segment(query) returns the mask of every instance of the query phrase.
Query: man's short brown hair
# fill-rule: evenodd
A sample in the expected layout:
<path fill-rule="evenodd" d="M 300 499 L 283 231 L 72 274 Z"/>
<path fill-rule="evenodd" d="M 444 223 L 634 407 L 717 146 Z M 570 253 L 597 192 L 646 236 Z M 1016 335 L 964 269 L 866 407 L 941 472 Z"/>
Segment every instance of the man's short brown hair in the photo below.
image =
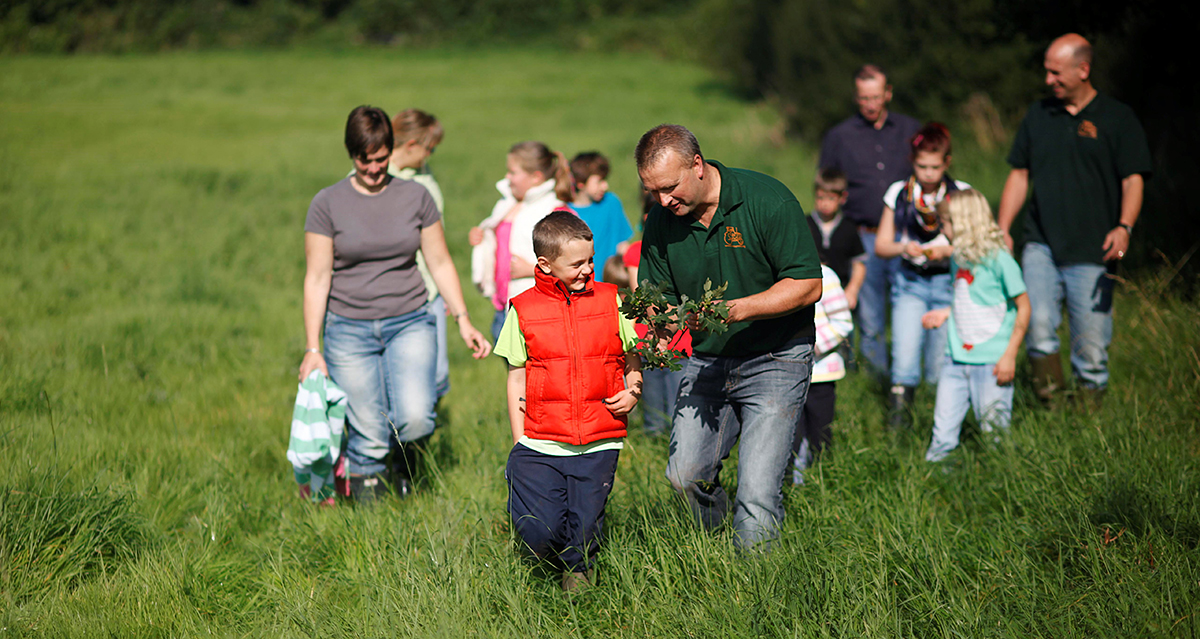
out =
<path fill-rule="evenodd" d="M 684 162 L 690 165 L 694 157 L 698 156 L 704 161 L 699 144 L 695 136 L 685 126 L 670 124 L 662 124 L 650 130 L 642 136 L 638 143 L 635 151 L 636 165 L 639 172 L 655 164 L 665 156 L 668 151 L 675 151 Z"/>
<path fill-rule="evenodd" d="M 569 167 L 576 184 L 581 185 L 587 181 L 592 175 L 598 175 L 602 180 L 607 179 L 610 169 L 609 160 L 603 155 L 596 151 L 578 153 L 570 162 Z"/>
<path fill-rule="evenodd" d="M 835 193 L 840 195 L 846 192 L 848 188 L 848 181 L 846 176 L 841 170 L 834 168 L 819 169 L 814 179 L 814 189 Z"/>
<path fill-rule="evenodd" d="M 553 260 L 560 256 L 566 244 L 573 240 L 585 240 L 589 242 L 593 240 L 593 234 L 587 224 L 574 213 L 565 209 L 557 209 L 535 224 L 532 234 L 534 252 L 537 257 L 543 257 L 549 260 Z"/>
<path fill-rule="evenodd" d="M 364 105 L 354 108 L 349 116 L 346 124 L 344 142 L 351 159 L 361 159 L 382 148 L 386 148 L 390 153 L 393 147 L 393 129 L 388 115 L 380 108 Z"/>

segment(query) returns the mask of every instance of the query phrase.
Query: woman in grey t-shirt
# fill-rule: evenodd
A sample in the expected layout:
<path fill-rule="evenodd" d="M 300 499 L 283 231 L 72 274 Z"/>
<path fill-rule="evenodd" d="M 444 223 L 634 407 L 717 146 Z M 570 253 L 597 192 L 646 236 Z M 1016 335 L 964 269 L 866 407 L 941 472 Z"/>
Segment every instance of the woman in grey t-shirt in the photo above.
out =
<path fill-rule="evenodd" d="M 320 191 L 311 203 L 305 225 L 306 274 L 304 284 L 304 318 L 306 352 L 300 368 L 300 380 L 319 369 L 347 392 L 349 430 L 346 451 L 349 464 L 351 492 L 357 500 L 369 501 L 386 492 L 391 482 L 402 496 L 410 490 L 410 464 L 402 464 L 393 478 L 385 463 L 393 436 L 404 446 L 432 433 L 434 427 L 436 336 L 434 317 L 428 312 L 426 290 L 417 266 L 416 253 L 420 250 L 462 337 L 476 359 L 487 357 L 492 347 L 469 320 L 456 270 L 446 247 L 440 213 L 428 191 L 416 182 L 394 179 L 386 172 L 394 140 L 388 115 L 375 107 L 361 106 L 352 111 L 346 124 L 345 145 L 354 165 L 354 174 Z M 324 350 L 320 348 L 323 326 Z"/>

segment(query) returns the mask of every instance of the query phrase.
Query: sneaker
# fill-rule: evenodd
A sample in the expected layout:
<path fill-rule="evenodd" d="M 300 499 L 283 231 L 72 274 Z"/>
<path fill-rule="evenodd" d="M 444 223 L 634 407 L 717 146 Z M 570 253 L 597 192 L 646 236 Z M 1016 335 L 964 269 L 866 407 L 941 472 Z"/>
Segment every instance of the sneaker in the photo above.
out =
<path fill-rule="evenodd" d="M 595 585 L 594 578 L 592 569 L 585 571 L 564 571 L 562 575 L 562 591 L 569 593 L 578 592 L 589 588 Z"/>
<path fill-rule="evenodd" d="M 361 476 L 351 476 L 349 482 L 351 496 L 357 503 L 370 503 L 382 498 L 389 492 L 389 485 L 387 473 L 376 473 L 371 475 Z"/>

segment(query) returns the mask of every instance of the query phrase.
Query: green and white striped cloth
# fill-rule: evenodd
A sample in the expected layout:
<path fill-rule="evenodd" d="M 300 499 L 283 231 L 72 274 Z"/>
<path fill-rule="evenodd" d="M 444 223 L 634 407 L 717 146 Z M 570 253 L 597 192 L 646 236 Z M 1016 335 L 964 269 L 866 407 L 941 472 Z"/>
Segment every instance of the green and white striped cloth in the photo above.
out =
<path fill-rule="evenodd" d="M 341 453 L 344 440 L 347 399 L 345 392 L 318 370 L 314 370 L 299 386 L 293 416 L 287 457 L 294 467 L 295 479 L 302 487 L 308 486 L 308 497 L 316 503 L 332 499 L 335 493 L 334 483 L 336 466 Z"/>

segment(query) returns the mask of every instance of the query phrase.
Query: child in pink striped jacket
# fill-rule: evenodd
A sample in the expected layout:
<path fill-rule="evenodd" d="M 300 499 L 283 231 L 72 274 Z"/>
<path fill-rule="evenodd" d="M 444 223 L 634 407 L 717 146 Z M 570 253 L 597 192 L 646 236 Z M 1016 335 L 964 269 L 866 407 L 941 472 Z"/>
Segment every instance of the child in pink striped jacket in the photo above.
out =
<path fill-rule="evenodd" d="M 822 297 L 815 307 L 815 319 L 816 341 L 814 351 L 814 364 L 807 399 L 798 421 L 793 446 L 793 484 L 803 484 L 803 472 L 831 442 L 831 425 L 834 416 L 836 399 L 836 381 L 845 377 L 845 362 L 837 347 L 853 331 L 853 320 L 848 301 L 838 277 L 830 267 L 822 264 Z"/>

